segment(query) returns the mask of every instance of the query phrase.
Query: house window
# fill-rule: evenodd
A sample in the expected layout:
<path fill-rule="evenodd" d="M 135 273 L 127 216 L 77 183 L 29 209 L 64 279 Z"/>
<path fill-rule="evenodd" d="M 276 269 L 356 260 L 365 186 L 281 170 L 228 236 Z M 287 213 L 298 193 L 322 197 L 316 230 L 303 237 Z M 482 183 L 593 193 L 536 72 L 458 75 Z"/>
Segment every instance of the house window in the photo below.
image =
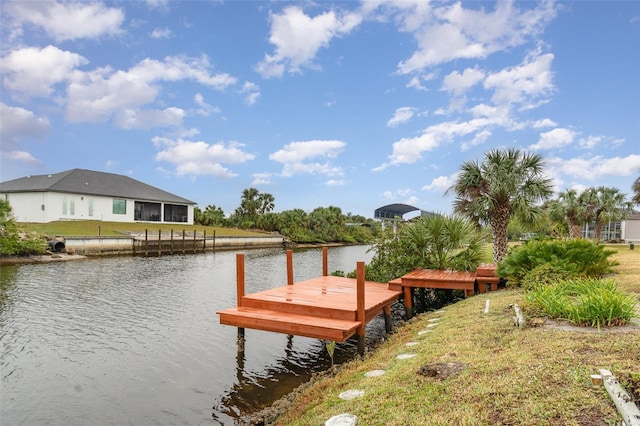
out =
<path fill-rule="evenodd" d="M 65 196 L 62 201 L 62 213 L 63 215 L 67 215 L 68 210 L 67 205 L 67 200 Z"/>
<path fill-rule="evenodd" d="M 122 199 L 113 199 L 113 214 L 126 214 L 126 200 Z"/>
<path fill-rule="evenodd" d="M 94 215 L 94 204 L 93 199 L 89 199 L 88 202 L 88 216 L 91 217 Z"/>
<path fill-rule="evenodd" d="M 164 222 L 181 222 L 186 223 L 188 215 L 188 206 L 182 205 L 164 204 Z"/>
<path fill-rule="evenodd" d="M 134 220 L 147 221 L 161 221 L 161 203 L 156 203 L 142 202 L 136 201 L 134 207 Z"/>
<path fill-rule="evenodd" d="M 75 204 L 73 199 L 69 201 L 69 213 L 71 216 L 75 215 Z"/>

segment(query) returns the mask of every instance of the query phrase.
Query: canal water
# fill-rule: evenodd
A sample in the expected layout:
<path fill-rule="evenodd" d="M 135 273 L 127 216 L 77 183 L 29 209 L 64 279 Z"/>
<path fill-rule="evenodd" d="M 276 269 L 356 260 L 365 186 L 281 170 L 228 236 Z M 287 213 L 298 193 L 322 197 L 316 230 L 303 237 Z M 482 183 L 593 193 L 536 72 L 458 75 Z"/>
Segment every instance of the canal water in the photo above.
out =
<path fill-rule="evenodd" d="M 331 363 L 323 341 L 246 329 L 245 353 L 239 355 L 236 345 L 237 329 L 220 325 L 216 311 L 236 305 L 235 252 L 218 252 L 195 255 L 154 257 L 111 257 L 45 264 L 0 266 L 0 425 L 232 425 L 240 417 L 265 407 L 309 379 L 314 372 L 326 370 Z M 282 249 L 245 250 L 246 293 L 286 285 L 286 255 Z M 354 271 L 357 261 L 369 262 L 372 256 L 367 245 L 329 248 L 329 271 Z M 320 248 L 294 252 L 294 280 L 299 281 L 322 275 L 322 256 Z M 356 357 L 356 345 L 347 342 L 336 349 L 336 362 Z M 371 339 L 379 338 L 385 325 L 371 324 Z"/>

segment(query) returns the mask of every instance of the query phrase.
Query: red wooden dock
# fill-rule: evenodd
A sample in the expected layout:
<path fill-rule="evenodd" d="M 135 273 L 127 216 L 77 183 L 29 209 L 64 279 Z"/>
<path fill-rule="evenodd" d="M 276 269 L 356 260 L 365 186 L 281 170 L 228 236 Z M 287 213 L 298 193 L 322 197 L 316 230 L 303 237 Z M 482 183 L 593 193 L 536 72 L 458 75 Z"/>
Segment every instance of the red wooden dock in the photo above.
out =
<path fill-rule="evenodd" d="M 390 305 L 402 295 L 400 289 L 389 289 L 389 285 L 364 280 L 364 262 L 357 262 L 357 279 L 327 276 L 327 250 L 323 247 L 323 276 L 293 284 L 291 251 L 287 252 L 288 285 L 247 295 L 244 294 L 244 254 L 237 254 L 237 278 L 238 306 L 219 311 L 220 324 L 283 333 L 342 342 L 357 334 L 359 351 L 364 352 L 365 325 L 379 314 L 384 313 L 387 330 L 391 328 Z"/>

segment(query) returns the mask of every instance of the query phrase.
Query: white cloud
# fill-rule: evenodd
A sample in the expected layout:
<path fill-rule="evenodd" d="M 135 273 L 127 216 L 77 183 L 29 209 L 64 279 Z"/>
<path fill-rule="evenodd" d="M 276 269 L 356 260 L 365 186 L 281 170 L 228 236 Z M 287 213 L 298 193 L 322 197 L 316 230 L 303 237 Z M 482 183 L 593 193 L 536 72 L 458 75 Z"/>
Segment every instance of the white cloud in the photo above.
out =
<path fill-rule="evenodd" d="M 151 38 L 156 39 L 168 39 L 172 37 L 173 37 L 173 33 L 170 29 L 166 28 L 155 28 L 149 35 Z"/>
<path fill-rule="evenodd" d="M 246 81 L 243 85 L 239 93 L 245 95 L 245 102 L 249 105 L 253 105 L 257 103 L 261 95 L 259 89 L 258 85 L 252 82 Z"/>
<path fill-rule="evenodd" d="M 395 127 L 401 124 L 408 122 L 415 114 L 417 108 L 409 107 L 401 107 L 397 108 L 392 118 L 388 120 L 387 125 L 389 127 Z"/>
<path fill-rule="evenodd" d="M 446 192 L 455 182 L 456 174 L 449 176 L 440 176 L 433 179 L 431 183 L 422 187 L 422 190 L 429 191 L 434 191 L 442 193 Z"/>
<path fill-rule="evenodd" d="M 317 53 L 320 49 L 329 45 L 333 38 L 343 36 L 347 34 L 360 24 L 362 17 L 353 13 L 339 14 L 332 10 L 313 17 L 307 16 L 299 6 L 292 6 L 285 8 L 282 14 L 271 14 L 272 25 L 269 41 L 276 47 L 273 55 L 266 54 L 263 60 L 256 65 L 256 69 L 264 78 L 281 77 L 285 71 L 292 72 L 301 72 L 301 68 L 317 68 L 313 61 Z"/>
<path fill-rule="evenodd" d="M 8 160 L 39 167 L 44 165 L 40 160 L 36 159 L 33 155 L 25 151 L 0 151 L 3 160 Z"/>
<path fill-rule="evenodd" d="M 40 0 L 35 2 L 27 1 L 14 1 L 3 4 L 3 8 L 15 21 L 11 24 L 17 27 L 22 27 L 28 24 L 41 28 L 57 41 L 62 41 L 83 38 L 96 38 L 106 35 L 116 35 L 122 32 L 121 26 L 125 18 L 124 12 L 120 9 L 107 7 L 101 3 L 95 2 L 90 3 L 81 1 L 59 2 L 51 0 Z"/>
<path fill-rule="evenodd" d="M 161 90 L 160 82 L 168 81 L 191 80 L 217 90 L 222 90 L 236 83 L 236 78 L 224 73 L 212 74 L 210 70 L 211 66 L 205 56 L 198 58 L 181 57 L 167 57 L 162 61 L 145 59 L 127 71 L 115 71 L 108 67 L 86 72 L 75 71 L 69 81 L 68 93 L 67 119 L 72 122 L 100 122 L 109 120 L 112 116 L 117 115 L 115 123 L 126 128 L 146 128 L 154 120 L 148 114 L 141 111 L 143 107 L 156 102 Z M 155 116 L 163 114 L 170 119 L 169 124 L 176 125 L 179 108 L 169 108 L 151 113 Z M 139 121 L 126 119 L 122 116 L 132 117 L 132 110 L 139 117 L 144 118 Z"/>
<path fill-rule="evenodd" d="M 197 93 L 194 97 L 194 101 L 200 108 L 196 112 L 197 114 L 205 117 L 209 116 L 213 113 L 220 113 L 220 109 L 211 105 L 204 101 L 204 97 L 201 93 Z"/>
<path fill-rule="evenodd" d="M 600 155 L 596 156 L 579 158 L 565 159 L 554 157 L 546 160 L 545 162 L 552 172 L 558 175 L 564 175 L 584 180 L 591 181 L 607 176 L 631 176 L 635 174 L 640 167 L 640 155 L 632 154 L 625 157 L 618 157 L 606 158 Z"/>
<path fill-rule="evenodd" d="M 546 54 L 542 54 L 537 50 L 528 55 L 524 62 L 517 66 L 504 69 L 500 71 L 487 76 L 484 82 L 485 89 L 493 89 L 494 93 L 492 97 L 493 102 L 497 104 L 507 103 L 510 104 L 523 104 L 524 109 L 530 108 L 538 98 L 544 98 L 552 94 L 555 88 L 553 84 L 553 74 L 551 71 L 551 67 L 554 55 L 550 53 Z"/>
<path fill-rule="evenodd" d="M 148 110 L 142 109 L 138 110 L 132 109 L 123 109 L 118 111 L 114 116 L 113 123 L 117 126 L 124 129 L 138 129 L 147 130 L 158 127 L 176 127 L 181 126 L 185 115 L 184 111 L 179 108 L 171 107 L 163 110 Z"/>
<path fill-rule="evenodd" d="M 555 129 L 540 134 L 540 138 L 537 143 L 530 146 L 529 148 L 535 150 L 546 150 L 560 148 L 572 144 L 577 135 L 574 131 L 564 128 L 555 128 Z"/>
<path fill-rule="evenodd" d="M 397 18 L 400 30 L 413 33 L 419 49 L 409 58 L 399 63 L 398 72 L 402 74 L 412 73 L 460 58 L 473 59 L 482 59 L 497 51 L 521 45 L 540 34 L 546 24 L 556 17 L 556 10 L 553 2 L 542 2 L 535 8 L 527 10 L 519 10 L 514 1 L 498 1 L 494 11 L 465 9 L 460 1 L 431 9 L 428 2 L 397 2 L 385 5 L 391 9 L 395 7 L 398 11 Z"/>
<path fill-rule="evenodd" d="M 443 90 L 450 92 L 457 96 L 461 95 L 482 80 L 485 76 L 485 72 L 474 68 L 467 68 L 461 73 L 454 71 L 445 77 L 443 81 Z"/>
<path fill-rule="evenodd" d="M 18 107 L 13 107 L 0 102 L 0 143 L 5 149 L 9 147 L 17 147 L 20 140 L 25 139 L 38 139 L 45 135 L 49 130 L 50 124 L 46 117 L 38 117 L 31 111 Z"/>
<path fill-rule="evenodd" d="M 175 173 L 179 175 L 210 175 L 221 178 L 229 178 L 237 175 L 221 164 L 239 164 L 256 158 L 253 154 L 246 153 L 241 149 L 244 145 L 237 142 L 210 144 L 200 140 L 196 142 L 179 139 L 175 140 L 161 137 L 154 137 L 152 140 L 155 146 L 161 149 L 155 156 L 156 161 L 163 161 L 172 164 L 175 169 Z"/>
<path fill-rule="evenodd" d="M 13 97 L 32 97 L 36 96 L 47 97 L 51 95 L 56 84 L 67 81 L 71 72 L 79 66 L 90 62 L 82 56 L 68 51 L 64 51 L 50 45 L 44 48 L 30 47 L 13 50 L 2 59 L 3 77 L 3 84 L 18 95 Z"/>
<path fill-rule="evenodd" d="M 382 171 L 391 165 L 408 164 L 414 163 L 420 159 L 423 152 L 433 150 L 442 144 L 453 140 L 453 138 L 465 136 L 478 132 L 489 126 L 496 124 L 496 120 L 485 118 L 475 118 L 471 120 L 463 122 L 457 122 L 453 121 L 440 123 L 429 127 L 419 136 L 410 138 L 403 138 L 393 144 L 393 153 L 388 157 L 389 161 L 373 169 L 373 171 Z"/>
<path fill-rule="evenodd" d="M 314 140 L 310 141 L 301 141 L 293 142 L 284 146 L 281 150 L 270 154 L 269 159 L 276 161 L 283 164 L 282 176 L 288 177 L 299 174 L 321 174 L 333 176 L 340 176 L 344 173 L 341 168 L 336 166 L 331 166 L 330 160 L 335 159 L 342 151 L 346 145 L 344 142 L 336 140 Z M 317 158 L 324 159 L 324 162 L 316 162 L 310 161 Z"/>
<path fill-rule="evenodd" d="M 255 173 L 254 172 L 253 177 L 252 185 L 256 186 L 261 185 L 269 185 L 273 183 L 270 173 Z"/>
<path fill-rule="evenodd" d="M 535 121 L 530 125 L 535 129 L 550 127 L 556 127 L 557 123 L 550 119 L 546 118 L 544 119 Z"/>
<path fill-rule="evenodd" d="M 324 183 L 328 186 L 342 186 L 346 185 L 347 182 L 345 180 L 341 179 L 331 179 Z"/>
<path fill-rule="evenodd" d="M 579 139 L 578 144 L 582 147 L 587 149 L 591 149 L 602 142 L 603 142 L 604 138 L 601 136 L 587 136 L 589 137 Z"/>

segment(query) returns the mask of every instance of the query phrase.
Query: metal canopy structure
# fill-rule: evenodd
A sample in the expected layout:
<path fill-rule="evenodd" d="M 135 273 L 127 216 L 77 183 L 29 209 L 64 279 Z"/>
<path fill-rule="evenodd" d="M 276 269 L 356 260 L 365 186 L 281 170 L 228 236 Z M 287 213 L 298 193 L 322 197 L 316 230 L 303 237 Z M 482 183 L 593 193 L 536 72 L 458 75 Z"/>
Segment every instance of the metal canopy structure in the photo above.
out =
<path fill-rule="evenodd" d="M 404 214 L 411 212 L 421 210 L 421 215 L 426 213 L 420 209 L 410 205 L 404 204 L 390 204 L 379 208 L 375 210 L 374 217 L 376 219 L 387 219 L 391 220 L 395 219 L 399 217 L 402 218 Z"/>

